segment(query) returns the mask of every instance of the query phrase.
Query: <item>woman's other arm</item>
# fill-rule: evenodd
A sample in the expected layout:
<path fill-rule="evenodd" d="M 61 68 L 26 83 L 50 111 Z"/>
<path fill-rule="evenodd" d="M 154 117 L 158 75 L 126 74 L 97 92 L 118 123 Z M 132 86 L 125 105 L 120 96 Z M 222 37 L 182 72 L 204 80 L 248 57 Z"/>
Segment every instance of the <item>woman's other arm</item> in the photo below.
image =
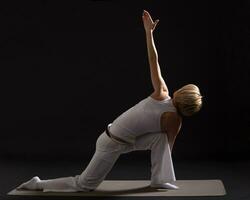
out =
<path fill-rule="evenodd" d="M 180 117 L 175 113 L 169 112 L 166 117 L 165 126 L 165 131 L 167 135 L 170 148 L 171 152 L 172 152 L 173 147 L 177 136 L 180 131 L 182 124 L 182 118 Z"/>

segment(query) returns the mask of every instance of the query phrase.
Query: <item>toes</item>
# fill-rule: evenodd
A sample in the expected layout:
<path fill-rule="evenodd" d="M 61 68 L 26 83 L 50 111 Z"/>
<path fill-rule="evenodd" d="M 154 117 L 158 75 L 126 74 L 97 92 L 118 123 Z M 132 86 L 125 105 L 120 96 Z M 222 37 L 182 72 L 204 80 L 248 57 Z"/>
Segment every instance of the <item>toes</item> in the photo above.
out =
<path fill-rule="evenodd" d="M 168 183 L 167 182 L 167 187 L 170 189 L 179 189 L 179 187 L 175 185 Z"/>
<path fill-rule="evenodd" d="M 25 184 L 24 183 L 20 185 L 16 188 L 19 189 L 24 189 L 25 187 L 24 188 Z"/>
<path fill-rule="evenodd" d="M 23 183 L 19 186 L 18 185 L 17 189 L 35 189 L 36 185 L 37 182 L 41 181 L 39 177 L 37 176 L 34 177 L 28 181 Z"/>
<path fill-rule="evenodd" d="M 151 187 L 159 189 L 179 189 L 179 187 L 175 185 L 168 183 L 164 183 L 160 184 L 151 184 Z"/>

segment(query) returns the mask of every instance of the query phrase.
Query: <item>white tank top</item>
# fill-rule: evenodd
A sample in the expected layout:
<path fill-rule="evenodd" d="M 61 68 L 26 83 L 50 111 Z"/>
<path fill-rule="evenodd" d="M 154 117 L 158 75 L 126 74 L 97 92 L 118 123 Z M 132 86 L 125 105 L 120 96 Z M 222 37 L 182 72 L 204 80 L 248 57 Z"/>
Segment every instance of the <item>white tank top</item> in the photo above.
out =
<path fill-rule="evenodd" d="M 157 132 L 157 133 L 161 132 L 161 117 L 162 113 L 167 112 L 178 112 L 173 104 L 172 99 L 169 95 L 166 99 L 160 101 L 153 99 L 150 95 L 148 97 L 142 100 L 138 103 L 123 113 L 114 120 L 113 123 L 109 124 L 109 129 L 112 134 L 131 143 L 134 143 L 136 137 L 144 134 L 149 133 Z"/>

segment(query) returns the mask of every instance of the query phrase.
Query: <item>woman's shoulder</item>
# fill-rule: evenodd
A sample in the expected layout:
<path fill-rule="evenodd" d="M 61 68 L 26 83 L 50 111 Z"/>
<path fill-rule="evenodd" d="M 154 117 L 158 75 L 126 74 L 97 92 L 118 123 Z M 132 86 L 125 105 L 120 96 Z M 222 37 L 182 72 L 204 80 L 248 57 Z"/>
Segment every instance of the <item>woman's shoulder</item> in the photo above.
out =
<path fill-rule="evenodd" d="M 162 101 L 167 100 L 172 98 L 170 97 L 168 92 L 161 91 L 163 92 L 153 92 L 150 96 L 151 98 L 157 101 Z"/>

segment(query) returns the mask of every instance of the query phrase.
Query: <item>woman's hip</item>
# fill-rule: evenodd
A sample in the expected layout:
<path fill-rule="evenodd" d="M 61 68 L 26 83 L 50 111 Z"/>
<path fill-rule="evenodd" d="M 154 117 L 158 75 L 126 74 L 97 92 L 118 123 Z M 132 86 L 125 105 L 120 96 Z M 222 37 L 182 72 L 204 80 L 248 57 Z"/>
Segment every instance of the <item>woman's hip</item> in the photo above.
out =
<path fill-rule="evenodd" d="M 118 142 L 114 140 L 104 131 L 98 138 L 96 142 L 96 150 L 99 151 L 112 153 L 111 152 L 121 153 L 120 154 L 128 152 L 133 151 L 134 147 L 134 145 L 132 144 L 123 144 Z"/>

